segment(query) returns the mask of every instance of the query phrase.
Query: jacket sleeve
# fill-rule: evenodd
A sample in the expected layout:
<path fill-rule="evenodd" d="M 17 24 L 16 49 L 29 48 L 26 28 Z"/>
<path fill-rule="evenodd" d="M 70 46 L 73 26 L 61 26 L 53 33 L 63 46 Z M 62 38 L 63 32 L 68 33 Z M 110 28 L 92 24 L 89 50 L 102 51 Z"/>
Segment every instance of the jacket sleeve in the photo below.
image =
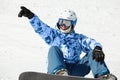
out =
<path fill-rule="evenodd" d="M 55 37 L 56 31 L 57 30 L 53 30 L 55 29 L 49 27 L 48 25 L 44 23 L 35 15 L 31 20 L 30 18 L 30 23 L 35 31 L 37 33 L 43 38 L 46 43 L 50 45 L 51 44 L 53 43 Z"/>
<path fill-rule="evenodd" d="M 102 45 L 94 39 L 93 39 L 81 34 L 80 37 L 81 44 L 82 48 L 82 51 L 86 53 L 90 53 L 88 52 L 92 50 L 97 46 L 98 46 L 102 48 Z"/>

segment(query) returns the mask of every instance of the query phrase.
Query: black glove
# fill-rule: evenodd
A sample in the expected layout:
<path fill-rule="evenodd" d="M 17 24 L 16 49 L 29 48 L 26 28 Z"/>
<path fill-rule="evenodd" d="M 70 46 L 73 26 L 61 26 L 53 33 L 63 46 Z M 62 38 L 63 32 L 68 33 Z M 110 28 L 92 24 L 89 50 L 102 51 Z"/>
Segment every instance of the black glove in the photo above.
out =
<path fill-rule="evenodd" d="M 21 11 L 19 12 L 18 17 L 22 17 L 23 16 L 29 18 L 27 19 L 31 19 L 34 15 L 35 14 L 30 11 L 30 10 L 23 6 L 21 6 Z"/>
<path fill-rule="evenodd" d="M 96 46 L 93 51 L 92 58 L 93 56 L 93 60 L 94 59 L 98 62 L 103 61 L 105 57 L 104 53 L 103 52 L 101 47 L 97 46 Z"/>

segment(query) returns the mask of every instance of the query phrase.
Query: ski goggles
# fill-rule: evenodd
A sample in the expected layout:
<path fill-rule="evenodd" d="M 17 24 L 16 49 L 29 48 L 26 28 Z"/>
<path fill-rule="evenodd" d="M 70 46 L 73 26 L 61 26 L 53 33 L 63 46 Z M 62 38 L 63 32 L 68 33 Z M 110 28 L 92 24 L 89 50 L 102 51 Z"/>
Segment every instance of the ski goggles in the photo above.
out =
<path fill-rule="evenodd" d="M 71 20 L 61 19 L 60 18 L 58 22 L 59 26 L 61 26 L 70 27 L 72 24 Z"/>

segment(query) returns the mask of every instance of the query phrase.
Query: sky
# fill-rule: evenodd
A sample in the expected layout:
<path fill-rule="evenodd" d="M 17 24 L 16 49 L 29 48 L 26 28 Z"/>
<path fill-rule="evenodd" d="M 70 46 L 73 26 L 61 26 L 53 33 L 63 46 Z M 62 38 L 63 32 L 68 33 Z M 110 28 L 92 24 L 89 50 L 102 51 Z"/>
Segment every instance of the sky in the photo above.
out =
<path fill-rule="evenodd" d="M 73 0 L 51 0 L 53 1 L 47 0 L 34 0 L 36 1 L 28 0 L 11 0 L 13 1 L 5 0 L 1 0 L 0 3 L 1 3 L 0 8 L 0 19 L 1 17 L 0 24 L 0 80 L 17 80 L 19 76 L 22 72 L 29 71 L 33 71 L 42 72 L 46 73 L 47 64 L 47 56 L 48 50 L 50 46 L 47 45 L 38 34 L 36 34 L 30 24 L 28 19 L 23 17 L 24 18 L 18 18 L 18 14 L 20 10 L 20 6 L 24 6 L 31 10 L 33 12 L 44 22 L 54 28 L 59 17 L 60 12 L 66 9 L 70 9 L 75 11 L 77 15 L 78 19 L 75 29 L 76 32 L 79 33 L 83 34 L 87 36 L 95 39 L 103 45 L 103 49 L 105 54 L 105 61 L 107 65 L 111 72 L 111 73 L 115 74 L 119 79 L 120 75 L 120 71 L 119 73 L 120 67 L 120 61 L 119 56 L 120 56 L 119 52 L 120 52 L 119 46 L 120 42 L 120 32 L 119 28 L 120 24 L 120 1 L 118 0 Z M 85 77 L 93 77 L 91 72 L 90 74 Z"/>

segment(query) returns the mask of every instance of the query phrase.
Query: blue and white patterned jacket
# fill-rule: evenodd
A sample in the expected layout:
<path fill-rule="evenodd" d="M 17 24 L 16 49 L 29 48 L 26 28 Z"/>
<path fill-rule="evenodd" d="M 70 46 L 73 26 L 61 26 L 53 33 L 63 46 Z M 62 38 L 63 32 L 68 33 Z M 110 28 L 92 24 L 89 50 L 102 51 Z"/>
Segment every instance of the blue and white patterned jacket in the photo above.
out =
<path fill-rule="evenodd" d="M 71 33 L 67 34 L 65 34 L 61 32 L 57 29 L 52 28 L 43 22 L 35 15 L 31 20 L 30 18 L 30 22 L 36 33 L 37 33 L 43 38 L 45 42 L 51 46 L 55 46 L 59 47 L 62 51 L 66 62 L 70 63 L 74 63 L 80 60 L 80 55 L 82 52 L 82 51 L 86 53 L 90 53 L 88 52 L 92 50 L 96 47 L 94 46 L 98 46 L 102 47 L 100 43 L 97 42 L 93 39 L 89 38 L 86 36 L 82 34 L 75 33 L 74 29 Z"/>

